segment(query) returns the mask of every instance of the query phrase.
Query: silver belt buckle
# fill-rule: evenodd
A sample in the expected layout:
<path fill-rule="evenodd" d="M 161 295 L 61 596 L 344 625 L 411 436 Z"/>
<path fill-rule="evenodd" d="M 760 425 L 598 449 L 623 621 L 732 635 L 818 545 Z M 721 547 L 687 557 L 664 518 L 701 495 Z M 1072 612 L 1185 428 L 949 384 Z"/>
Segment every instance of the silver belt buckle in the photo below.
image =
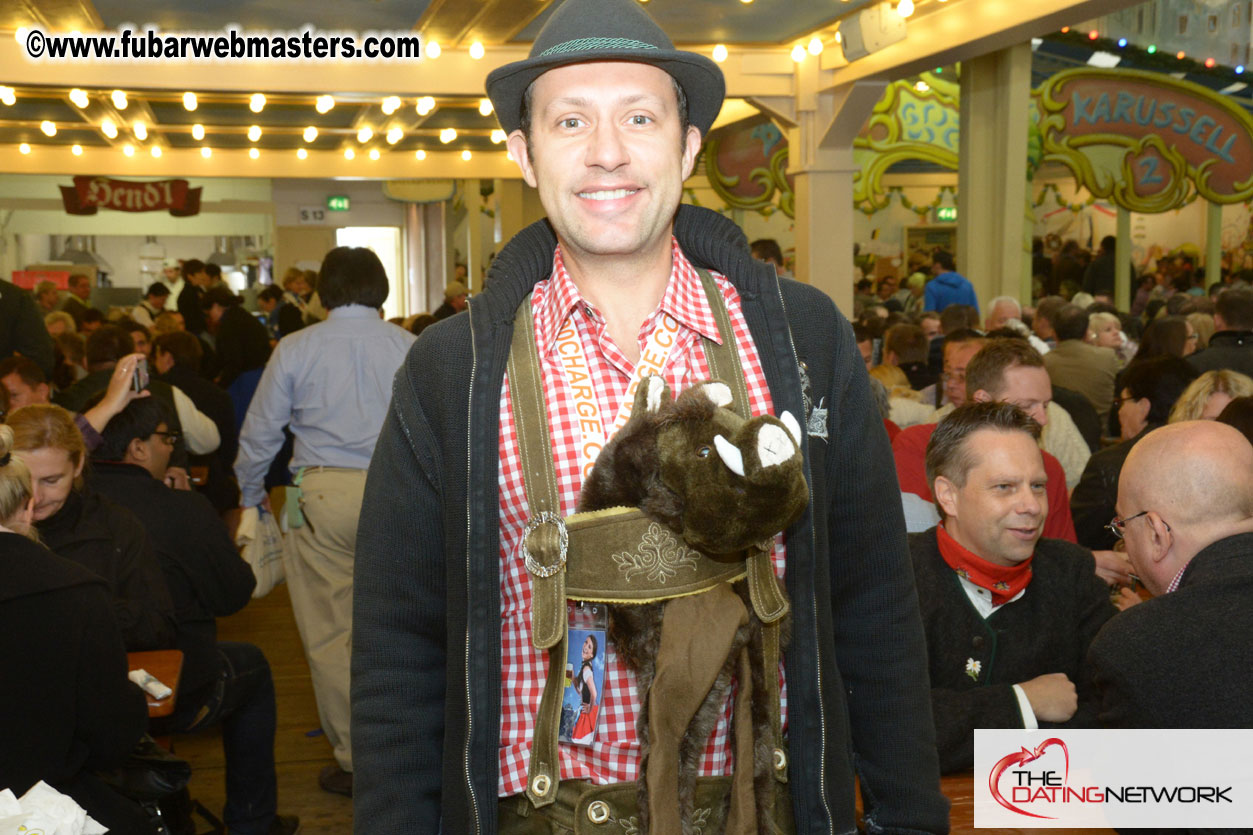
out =
<path fill-rule="evenodd" d="M 537 514 L 530 519 L 524 528 L 521 543 L 521 550 L 527 570 L 534 576 L 545 579 L 553 576 L 564 569 L 567 561 L 568 543 L 568 531 L 563 518 L 555 513 L 544 511 Z M 559 534 L 559 560 L 557 564 L 552 566 L 544 566 L 535 559 L 527 546 L 527 541 L 530 535 L 542 525 L 547 523 L 557 524 Z"/>

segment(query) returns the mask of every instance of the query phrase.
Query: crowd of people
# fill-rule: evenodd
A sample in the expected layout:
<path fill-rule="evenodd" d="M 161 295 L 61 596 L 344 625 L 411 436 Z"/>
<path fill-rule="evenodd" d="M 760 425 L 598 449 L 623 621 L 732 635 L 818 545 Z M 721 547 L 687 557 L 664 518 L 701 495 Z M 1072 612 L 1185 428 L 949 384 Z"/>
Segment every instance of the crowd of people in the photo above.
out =
<path fill-rule="evenodd" d="M 173 267 L 131 308 L 102 311 L 91 306 L 90 284 L 73 277 L 63 299 L 55 286 L 41 284 L 28 294 L 6 284 L 0 295 L 29 330 L 10 328 L 0 369 L 0 531 L 5 547 L 0 617 L 11 659 L 47 674 L 53 697 L 41 688 L 0 688 L 1 785 L 20 795 L 40 779 L 75 799 L 95 819 L 117 833 L 155 832 L 153 813 L 109 783 L 109 770 L 127 762 L 143 734 L 165 737 L 220 727 L 227 783 L 222 819 L 231 833 L 290 835 L 300 829 L 299 818 L 278 813 L 274 744 L 277 709 L 270 666 L 262 650 L 250 643 L 218 641 L 216 619 L 242 610 L 250 601 L 257 580 L 233 540 L 243 506 L 269 509 L 268 488 L 292 484 L 287 519 L 304 514 L 287 536 L 286 580 L 314 679 L 318 710 L 336 759 L 318 778 L 325 790 L 352 795 L 348 700 L 353 546 L 365 475 L 398 368 L 415 336 L 380 318 L 389 280 L 373 251 L 340 247 L 328 253 L 316 275 L 293 269 L 279 285 L 262 289 L 254 315 L 211 266 L 193 258 Z M 141 691 L 126 679 L 125 652 L 175 648 L 184 655 L 173 714 L 149 720 Z M 185 832 L 187 806 L 174 800 L 165 806 L 166 831 Z"/>
<path fill-rule="evenodd" d="M 1113 305 L 1113 240 L 1108 238 L 1084 271 L 1065 262 L 1082 256 L 1077 246 L 1062 247 L 1059 270 L 1084 279 L 1059 283 L 1073 294 L 1040 296 L 1030 308 L 1007 296 L 989 301 L 983 321 L 975 304 L 957 303 L 907 314 L 895 294 L 895 281 L 863 289 L 854 331 L 893 450 L 928 645 L 933 710 L 942 770 L 971 768 L 975 727 L 1246 727 L 1253 718 L 1246 704 L 1224 706 L 1179 682 L 1207 680 L 1210 669 L 1236 690 L 1246 685 L 1219 670 L 1247 652 L 1250 618 L 1231 609 L 1239 599 L 1246 610 L 1253 569 L 1253 292 L 1244 273 L 1227 272 L 1203 293 L 1188 259 L 1163 260 L 1141 286 L 1149 291 L 1132 312 Z M 1193 641 L 1214 618 L 1222 618 L 1220 649 Z M 1047 288 L 1057 269 L 1037 283 Z"/>

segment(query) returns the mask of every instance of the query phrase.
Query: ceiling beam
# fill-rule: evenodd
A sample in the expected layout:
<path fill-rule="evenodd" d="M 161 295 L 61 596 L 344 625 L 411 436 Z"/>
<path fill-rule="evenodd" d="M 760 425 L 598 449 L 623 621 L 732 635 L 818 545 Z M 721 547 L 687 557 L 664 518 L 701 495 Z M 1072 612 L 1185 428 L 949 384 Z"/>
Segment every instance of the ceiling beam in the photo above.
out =
<path fill-rule="evenodd" d="M 378 161 L 371 161 L 364 150 L 349 162 L 340 151 L 309 151 L 307 159 L 300 160 L 294 151 L 263 151 L 257 160 L 250 159 L 247 149 L 214 149 L 211 157 L 205 160 L 197 148 L 165 148 L 162 157 L 154 160 L 147 152 L 139 150 L 129 158 L 112 148 L 86 148 L 82 156 L 75 157 L 67 145 L 39 145 L 29 154 L 21 154 L 16 145 L 0 145 L 0 173 L 58 175 L 68 178 L 77 175 L 150 178 L 225 177 L 361 179 L 416 179 L 420 178 L 521 179 L 519 168 L 503 151 L 474 153 L 469 161 L 463 160 L 460 151 L 427 151 L 425 159 L 418 161 L 411 152 L 385 152 Z"/>
<path fill-rule="evenodd" d="M 0 34 L 0 66 L 4 67 L 4 84 L 17 87 L 85 87 L 134 91 L 167 91 L 180 97 L 184 91 L 232 93 L 264 92 L 279 95 L 307 95 L 367 93 L 377 96 L 400 95 L 409 107 L 417 95 L 483 97 L 485 77 L 492 69 L 526 58 L 530 45 L 489 47 L 483 60 L 472 60 L 464 48 L 446 48 L 438 59 L 426 58 L 411 62 L 336 61 L 312 62 L 244 61 L 216 62 L 191 60 L 125 63 L 119 62 L 28 60 L 14 38 Z M 734 47 L 721 67 L 726 78 L 728 97 L 789 96 L 793 94 L 793 63 L 784 47 Z M 707 55 L 713 47 L 690 47 Z"/>
<path fill-rule="evenodd" d="M 826 49 L 821 56 L 822 68 L 835 71 L 825 80 L 824 89 L 838 88 L 863 80 L 890 81 L 994 52 L 1066 26 L 1112 13 L 1135 4 L 1139 0 L 1034 0 L 1030 2 L 1007 2 L 1003 0 L 962 0 L 948 3 L 907 22 L 907 35 L 905 39 L 851 63 L 845 62 L 839 48 Z"/>
<path fill-rule="evenodd" d="M 47 31 L 72 31 L 89 32 L 103 29 L 103 21 L 91 0 L 7 0 L 0 4 L 0 30 L 15 30 L 21 27 L 39 27 Z"/>

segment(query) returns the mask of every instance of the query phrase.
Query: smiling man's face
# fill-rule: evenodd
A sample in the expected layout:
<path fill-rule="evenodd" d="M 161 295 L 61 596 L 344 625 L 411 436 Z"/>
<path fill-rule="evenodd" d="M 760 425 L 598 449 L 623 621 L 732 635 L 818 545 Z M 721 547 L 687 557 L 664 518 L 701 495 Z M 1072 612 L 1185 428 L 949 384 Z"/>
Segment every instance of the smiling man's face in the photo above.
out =
<path fill-rule="evenodd" d="M 998 565 L 1013 566 L 1030 557 L 1041 534 L 1048 507 L 1043 460 L 1035 440 L 1025 432 L 982 429 L 971 434 L 963 443 L 972 463 L 962 486 L 941 477 L 936 478 L 935 494 L 946 514 L 945 528 L 961 544 L 982 558 Z"/>
<path fill-rule="evenodd" d="M 655 253 L 669 244 L 672 221 L 682 194 L 683 182 L 691 173 L 700 144 L 699 131 L 692 126 L 682 135 L 674 82 L 666 72 L 652 65 L 630 62 L 599 62 L 567 65 L 548 71 L 534 82 L 531 97 L 531 147 L 520 130 L 510 135 L 509 147 L 527 182 L 538 189 L 541 201 L 564 249 L 576 257 L 608 257 Z"/>

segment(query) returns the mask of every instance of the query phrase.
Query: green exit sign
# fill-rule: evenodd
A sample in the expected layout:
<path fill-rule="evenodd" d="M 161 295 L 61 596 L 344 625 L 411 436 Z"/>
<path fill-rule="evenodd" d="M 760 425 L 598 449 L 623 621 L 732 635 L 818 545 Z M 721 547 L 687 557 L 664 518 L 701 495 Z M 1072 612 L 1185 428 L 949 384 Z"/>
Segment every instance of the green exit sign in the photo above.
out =
<path fill-rule="evenodd" d="M 350 197 L 343 195 L 335 195 L 327 197 L 327 209 L 333 211 L 348 211 L 350 208 Z"/>
<path fill-rule="evenodd" d="M 958 214 L 956 207 L 938 207 L 935 211 L 936 221 L 942 223 L 956 223 Z"/>

